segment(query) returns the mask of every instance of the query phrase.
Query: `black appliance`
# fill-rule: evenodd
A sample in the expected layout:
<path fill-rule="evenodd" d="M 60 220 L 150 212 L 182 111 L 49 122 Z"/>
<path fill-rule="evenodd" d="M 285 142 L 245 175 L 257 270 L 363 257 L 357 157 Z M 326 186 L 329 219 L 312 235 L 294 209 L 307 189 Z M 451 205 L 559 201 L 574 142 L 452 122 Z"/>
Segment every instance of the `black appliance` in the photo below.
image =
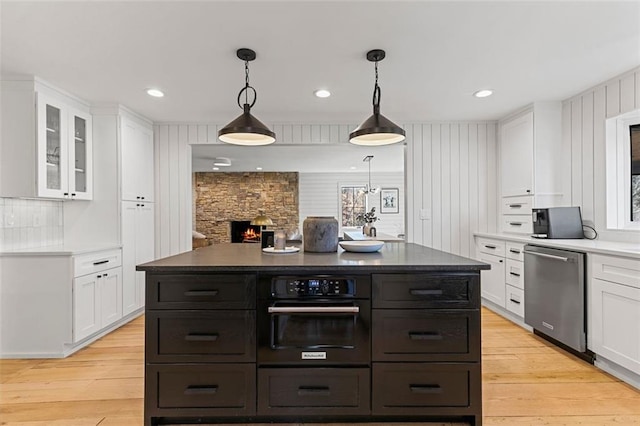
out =
<path fill-rule="evenodd" d="M 584 236 L 580 207 L 554 207 L 550 208 L 536 208 L 532 209 L 533 228 L 533 238 L 562 239 L 582 239 Z"/>
<path fill-rule="evenodd" d="M 258 289 L 258 338 L 257 359 L 259 366 L 271 365 L 278 366 L 321 366 L 368 365 L 370 361 L 370 338 L 371 321 L 370 276 L 323 276 L 289 276 L 261 277 Z"/>

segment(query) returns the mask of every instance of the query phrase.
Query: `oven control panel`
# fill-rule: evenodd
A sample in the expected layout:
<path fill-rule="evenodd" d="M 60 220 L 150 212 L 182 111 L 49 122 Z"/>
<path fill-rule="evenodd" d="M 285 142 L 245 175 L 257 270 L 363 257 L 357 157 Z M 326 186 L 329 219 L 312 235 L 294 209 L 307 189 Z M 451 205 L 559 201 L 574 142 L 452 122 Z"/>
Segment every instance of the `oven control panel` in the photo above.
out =
<path fill-rule="evenodd" d="M 272 291 L 272 296 L 279 297 L 297 298 L 302 297 L 316 297 L 320 296 L 327 297 L 354 297 L 356 294 L 355 289 L 355 279 L 351 278 L 337 277 L 326 277 L 295 277 L 277 278 L 273 280 Z"/>

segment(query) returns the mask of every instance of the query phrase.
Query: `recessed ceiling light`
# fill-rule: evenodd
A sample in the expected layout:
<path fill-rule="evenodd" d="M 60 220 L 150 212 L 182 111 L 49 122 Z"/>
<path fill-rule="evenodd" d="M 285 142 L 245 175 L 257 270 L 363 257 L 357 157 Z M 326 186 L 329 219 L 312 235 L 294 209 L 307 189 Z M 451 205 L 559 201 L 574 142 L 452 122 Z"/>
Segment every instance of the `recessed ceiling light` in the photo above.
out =
<path fill-rule="evenodd" d="M 478 98 L 482 98 L 487 97 L 493 94 L 493 91 L 489 89 L 483 89 L 475 92 L 473 95 L 474 96 Z"/>
<path fill-rule="evenodd" d="M 218 158 L 214 158 L 214 163 L 213 161 L 214 166 L 218 166 L 225 167 L 231 166 L 231 162 L 229 158 L 223 157 L 216 157 Z"/>
<path fill-rule="evenodd" d="M 351 166 L 350 168 L 351 170 L 355 170 L 358 168 L 355 166 Z"/>
<path fill-rule="evenodd" d="M 155 97 L 159 98 L 164 97 L 164 93 L 161 90 L 153 88 L 148 88 L 150 89 L 146 89 L 147 94 L 153 97 Z"/>
<path fill-rule="evenodd" d="M 256 170 L 259 171 L 263 170 L 263 168 L 261 167 L 256 167 Z"/>
<path fill-rule="evenodd" d="M 314 95 L 319 98 L 325 98 L 330 97 L 331 93 L 328 90 L 324 89 L 319 89 L 315 91 L 314 90 Z"/>
<path fill-rule="evenodd" d="M 216 171 L 220 170 L 219 167 L 213 167 L 212 170 Z"/>

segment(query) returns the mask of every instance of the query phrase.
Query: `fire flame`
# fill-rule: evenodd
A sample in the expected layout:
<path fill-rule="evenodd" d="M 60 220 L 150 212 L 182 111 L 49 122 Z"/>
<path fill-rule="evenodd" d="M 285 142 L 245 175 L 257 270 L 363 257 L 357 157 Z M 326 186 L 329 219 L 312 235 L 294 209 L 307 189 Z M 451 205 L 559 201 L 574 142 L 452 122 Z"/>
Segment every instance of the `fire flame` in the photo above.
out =
<path fill-rule="evenodd" d="M 254 229 L 247 229 L 243 234 L 243 239 L 247 240 L 258 239 L 259 239 L 260 235 L 261 234 L 256 233 Z"/>

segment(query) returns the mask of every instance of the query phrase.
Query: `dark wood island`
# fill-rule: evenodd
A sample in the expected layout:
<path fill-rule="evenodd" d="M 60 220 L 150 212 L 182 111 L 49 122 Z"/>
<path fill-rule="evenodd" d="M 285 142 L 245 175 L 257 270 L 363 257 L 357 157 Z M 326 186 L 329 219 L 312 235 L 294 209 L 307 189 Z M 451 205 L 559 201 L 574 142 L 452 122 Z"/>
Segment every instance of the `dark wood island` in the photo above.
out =
<path fill-rule="evenodd" d="M 145 374 L 145 424 L 288 422 L 448 421 L 460 420 L 482 425 L 480 298 L 480 270 L 489 269 L 487 264 L 410 243 L 389 243 L 376 253 L 352 253 L 338 249 L 338 253 L 316 253 L 266 254 L 256 244 L 218 244 L 137 266 L 146 273 Z"/>

